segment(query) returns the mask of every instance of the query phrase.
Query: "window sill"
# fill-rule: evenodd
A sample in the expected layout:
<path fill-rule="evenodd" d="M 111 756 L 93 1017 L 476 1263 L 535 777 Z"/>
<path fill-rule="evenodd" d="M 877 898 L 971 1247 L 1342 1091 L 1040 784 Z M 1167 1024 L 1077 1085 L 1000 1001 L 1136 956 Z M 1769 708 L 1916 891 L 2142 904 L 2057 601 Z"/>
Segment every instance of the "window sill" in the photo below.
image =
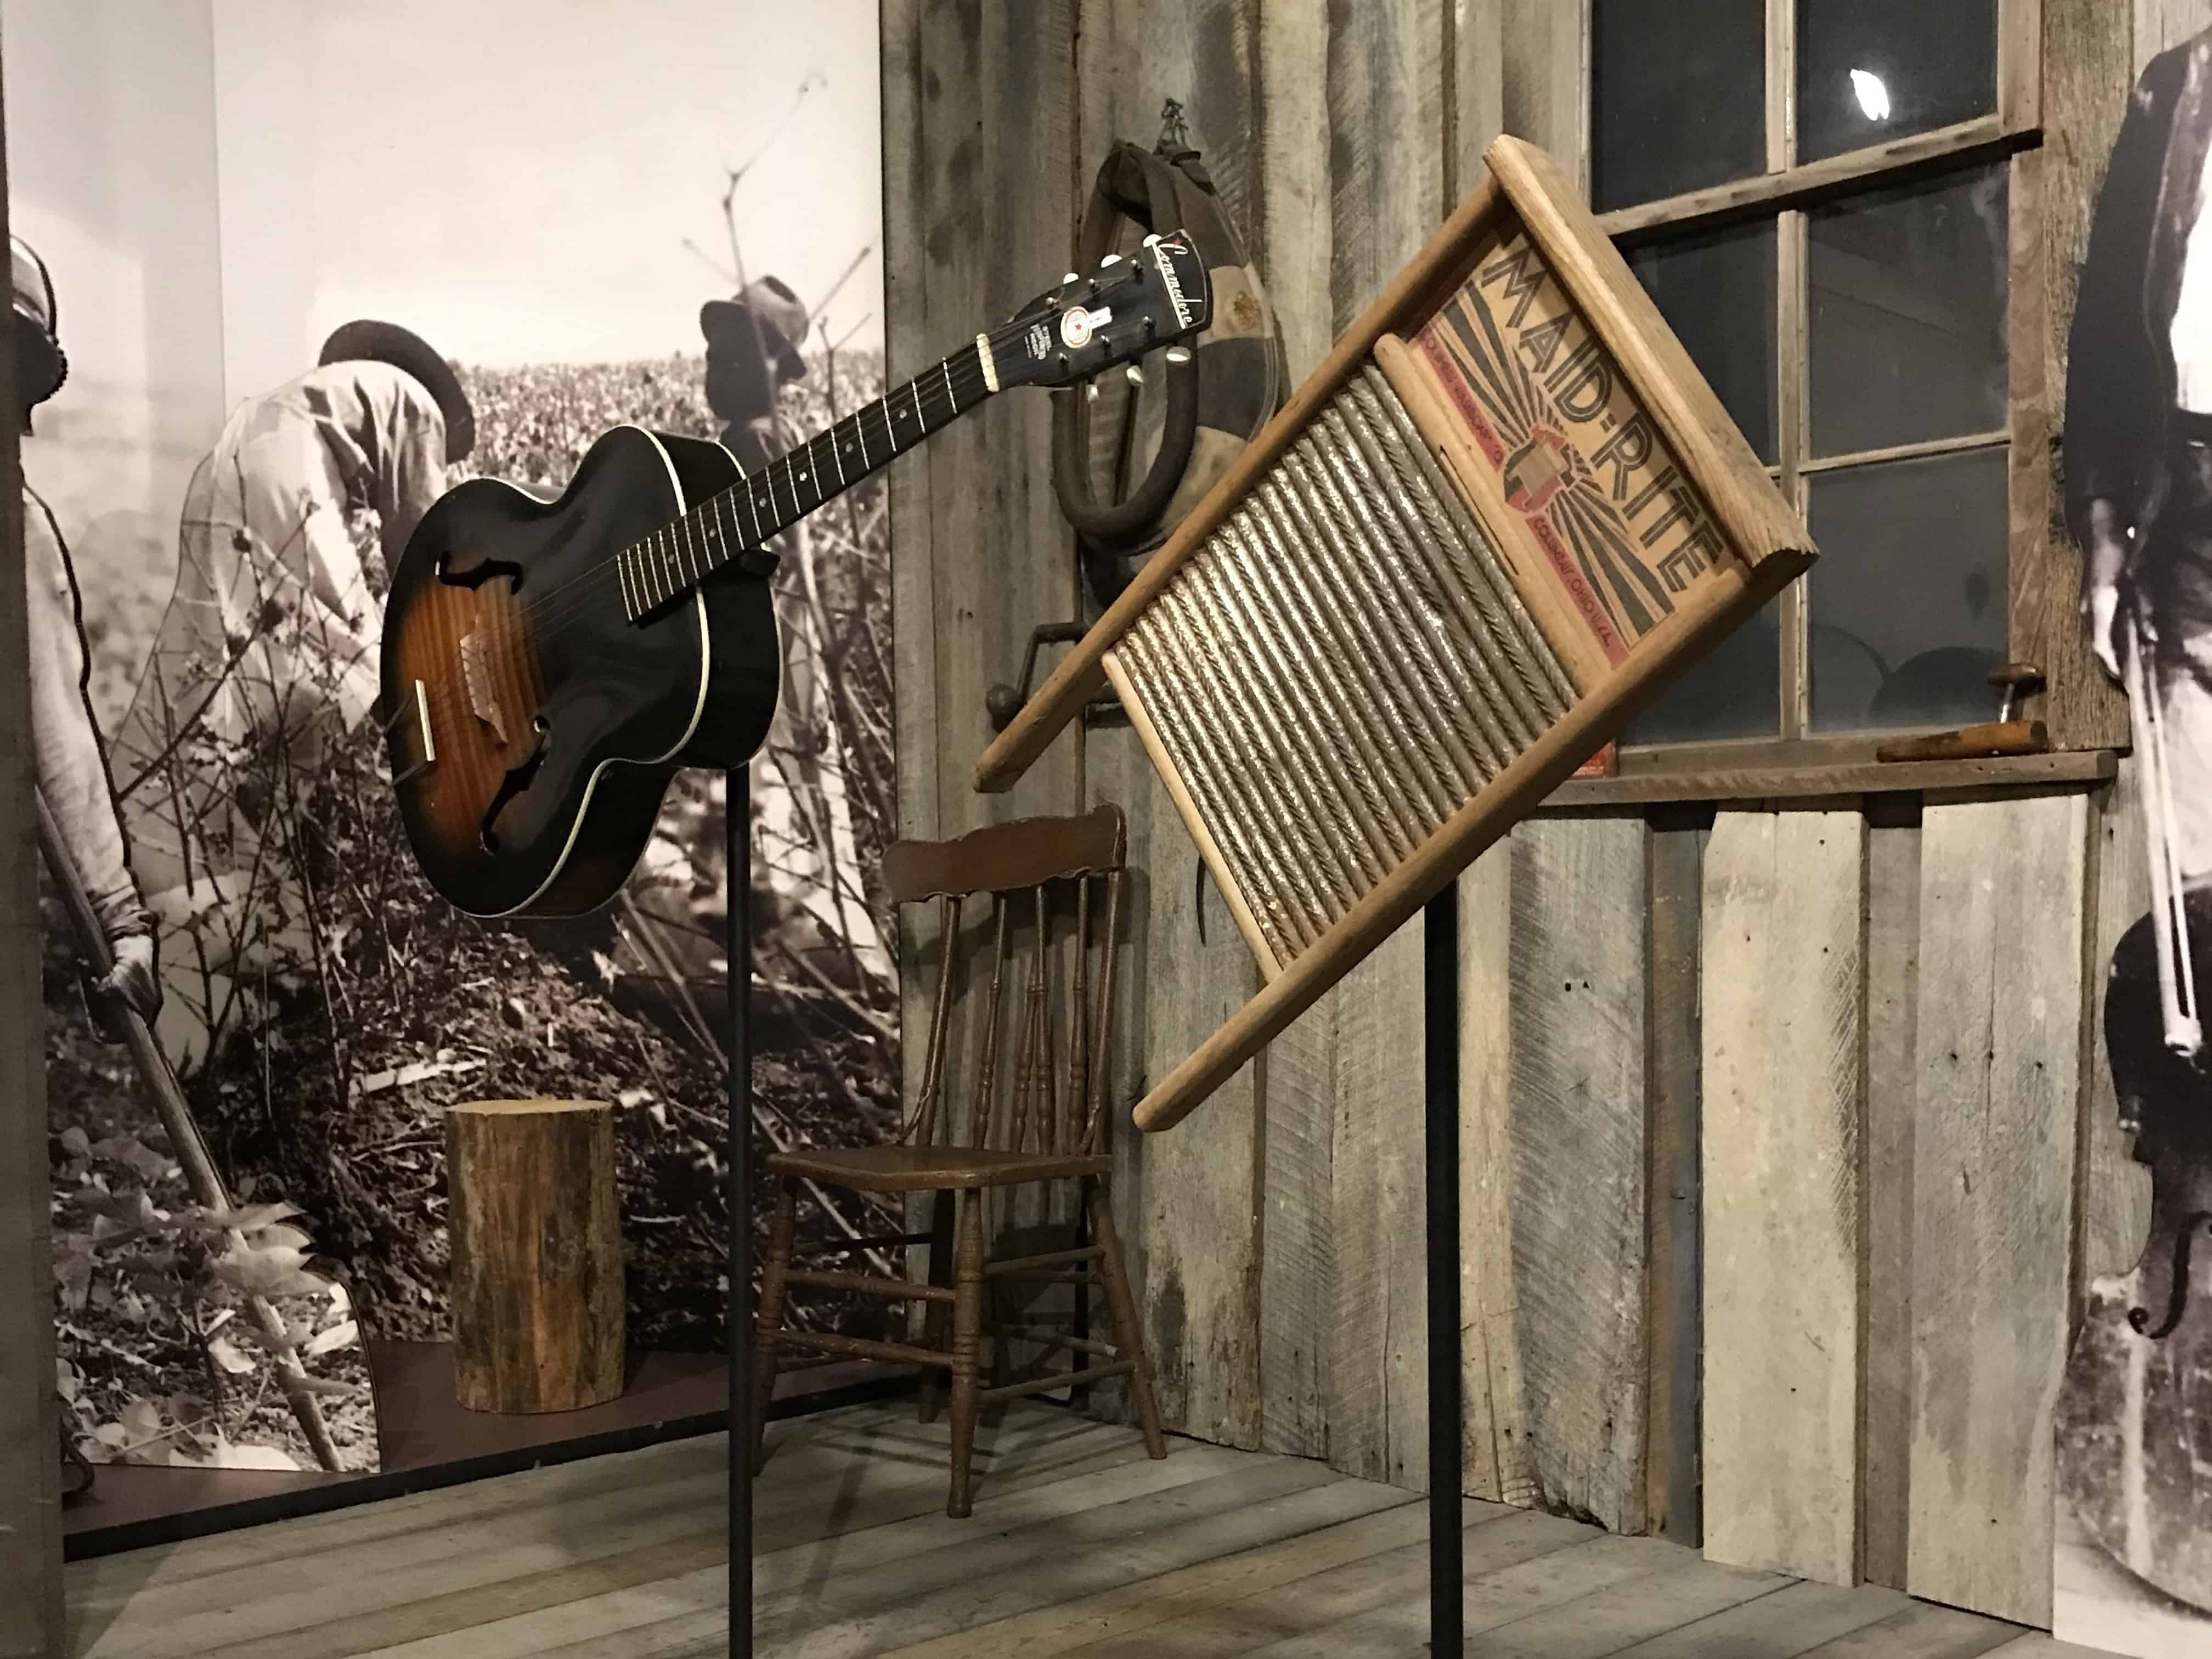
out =
<path fill-rule="evenodd" d="M 2095 787 L 2116 775 L 2117 751 L 2101 749 L 1969 760 L 1881 763 L 1870 760 L 1817 761 L 1640 771 L 1611 778 L 1571 779 L 1552 793 L 1537 810 L 1540 813 L 1660 803 L 1785 801 L 1894 793 L 2016 789 L 2058 790 Z"/>

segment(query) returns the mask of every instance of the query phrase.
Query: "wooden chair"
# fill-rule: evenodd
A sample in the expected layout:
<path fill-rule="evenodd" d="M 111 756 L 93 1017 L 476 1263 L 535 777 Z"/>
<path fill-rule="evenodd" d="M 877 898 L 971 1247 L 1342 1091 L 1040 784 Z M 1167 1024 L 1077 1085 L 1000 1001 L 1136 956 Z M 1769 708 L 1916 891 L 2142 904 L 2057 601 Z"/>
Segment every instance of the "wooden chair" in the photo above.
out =
<path fill-rule="evenodd" d="M 950 1372 L 951 1463 L 948 1516 L 970 1514 L 970 1458 L 977 1411 L 982 1404 L 1127 1376 L 1146 1446 L 1152 1458 L 1164 1457 L 1152 1379 L 1108 1192 L 1109 1158 L 1102 1151 L 1126 835 L 1120 809 L 1107 805 L 1079 817 L 1029 819 L 988 827 L 946 842 L 899 842 L 884 854 L 885 882 L 895 903 L 941 902 L 943 957 L 917 1097 L 899 1141 L 886 1146 L 777 1153 L 767 1161 L 779 1192 L 757 1314 L 752 1465 L 758 1471 L 779 1353 L 793 1348 L 918 1364 L 927 1368 L 921 1417 L 935 1415 L 937 1371 Z M 823 1253 L 890 1243 L 928 1245 L 929 1282 L 861 1273 L 802 1270 L 792 1267 L 796 1191 L 804 1180 L 866 1192 L 933 1194 L 932 1231 L 884 1240 L 830 1243 Z M 1103 1287 L 1115 1341 L 1094 1340 L 1078 1319 L 1073 1332 L 1000 1326 L 1000 1355 L 1008 1335 L 1069 1352 L 1071 1369 L 980 1388 L 978 1365 L 988 1293 L 1022 1280 Z M 987 894 L 993 902 L 994 938 L 981 1047 L 964 1117 L 954 1123 L 941 1104 L 963 904 Z M 1075 1182 L 1079 1235 L 1071 1248 L 994 1259 L 987 1238 L 987 1194 L 996 1188 Z M 802 1286 L 926 1304 L 921 1343 L 888 1342 L 804 1331 L 785 1323 L 787 1292 Z M 1009 1092 L 998 1091 L 1009 982 L 1019 973 L 1021 1005 Z M 1063 977 L 1070 981 L 1063 1075 L 1054 1054 L 1054 986 Z M 1053 926 L 1054 896 L 1073 899 L 1073 939 Z"/>

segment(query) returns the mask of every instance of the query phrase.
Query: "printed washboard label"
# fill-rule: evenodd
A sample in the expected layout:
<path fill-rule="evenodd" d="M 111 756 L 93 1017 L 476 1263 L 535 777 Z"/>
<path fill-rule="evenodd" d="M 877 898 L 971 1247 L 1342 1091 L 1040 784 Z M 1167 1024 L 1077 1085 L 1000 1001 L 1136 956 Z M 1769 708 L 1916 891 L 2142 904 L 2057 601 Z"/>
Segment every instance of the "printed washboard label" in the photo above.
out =
<path fill-rule="evenodd" d="M 1516 227 L 1480 259 L 1473 276 L 1411 342 L 1416 362 L 1434 380 L 1446 408 L 1466 427 L 1508 503 L 1525 521 L 1542 563 L 1522 576 L 1554 585 L 1610 664 L 1621 663 L 1636 641 L 1670 612 L 1691 582 L 1728 556 L 1721 530 L 1607 352 L 1526 234 Z M 1529 555 L 1507 538 L 1509 556 L 1522 565 Z"/>

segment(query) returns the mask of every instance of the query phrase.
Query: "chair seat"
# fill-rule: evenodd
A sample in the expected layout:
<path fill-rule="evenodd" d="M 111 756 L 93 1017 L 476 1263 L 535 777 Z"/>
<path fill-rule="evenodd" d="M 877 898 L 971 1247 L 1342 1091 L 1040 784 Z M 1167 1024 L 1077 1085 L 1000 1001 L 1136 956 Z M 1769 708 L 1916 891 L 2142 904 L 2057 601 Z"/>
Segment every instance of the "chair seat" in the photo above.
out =
<path fill-rule="evenodd" d="M 812 1178 L 859 1191 L 925 1191 L 980 1188 L 1107 1174 L 1110 1169 L 1109 1157 L 1003 1152 L 981 1148 L 895 1144 L 851 1148 L 815 1149 L 772 1154 L 767 1161 L 770 1174 Z"/>

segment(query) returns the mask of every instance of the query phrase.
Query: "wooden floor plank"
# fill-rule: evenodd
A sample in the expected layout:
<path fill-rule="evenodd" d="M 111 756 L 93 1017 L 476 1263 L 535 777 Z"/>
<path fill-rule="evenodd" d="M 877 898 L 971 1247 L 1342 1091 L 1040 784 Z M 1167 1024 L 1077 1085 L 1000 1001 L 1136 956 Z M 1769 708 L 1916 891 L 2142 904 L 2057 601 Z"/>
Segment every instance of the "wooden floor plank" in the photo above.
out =
<path fill-rule="evenodd" d="M 544 1586 L 571 1577 L 581 1586 L 577 1595 L 652 1578 L 656 1556 L 697 1566 L 702 1512 L 695 1507 L 622 1519 L 567 1535 L 546 1535 L 471 1551 L 444 1528 L 427 1536 L 426 1544 L 439 1553 L 390 1571 L 295 1587 L 289 1578 L 264 1575 L 256 1584 L 226 1573 L 220 1601 L 181 1613 L 135 1607 L 82 1650 L 83 1659 L 181 1659 L 202 1654 L 249 1655 L 273 1642 L 276 1650 L 295 1655 L 351 1654 L 455 1626 L 416 1609 L 443 1609 L 476 1592 L 490 1608 L 502 1597 L 542 1595 Z M 317 1565 L 341 1569 L 344 1558 L 322 1558 Z M 356 1642 L 356 1632 L 373 1631 L 379 1639 Z M 503 1616 L 517 1609 L 508 1604 L 487 1616 Z M 389 1626 L 404 1636 L 380 1634 Z"/>
<path fill-rule="evenodd" d="M 957 1522 L 938 1511 L 777 1547 L 773 1534 L 758 1540 L 769 1547 L 755 1558 L 755 1595 L 761 1599 L 825 1582 L 867 1566 L 997 1533 L 1024 1528 L 1064 1515 L 1218 1475 L 1249 1460 L 1235 1452 L 1177 1441 L 1177 1455 L 1161 1461 L 1141 1459 L 1081 1478 L 1063 1480 L 977 1503 L 978 1516 Z M 525 1659 L 567 1644 L 726 1605 L 726 1575 L 719 1561 L 685 1577 L 622 1588 L 494 1618 L 475 1618 L 467 1605 L 449 1605 L 452 1630 L 373 1650 L 379 1659 Z M 720 1525 L 723 1498 L 717 1490 L 711 1504 L 696 1506 L 697 1528 L 709 1532 Z M 504 1589 L 494 1586 L 489 1597 L 505 1598 Z"/>
<path fill-rule="evenodd" d="M 263 1567 L 406 1535 L 428 1524 L 497 1524 L 503 1517 L 586 1500 L 601 1492 L 649 1486 L 726 1466 L 726 1442 L 720 1435 L 665 1443 L 637 1452 L 585 1459 L 355 1507 L 75 1562 L 68 1567 L 71 1607 L 90 1608 L 112 1605 L 160 1586 L 245 1567 Z"/>
<path fill-rule="evenodd" d="M 2032 1632 L 1990 1651 L 1990 1659 L 2113 1659 L 2110 1650 L 2059 1641 L 2046 1632 Z"/>
<path fill-rule="evenodd" d="M 1601 1659 L 1622 1648 L 1771 1594 L 1790 1582 L 1778 1575 L 1708 1562 L 1686 1553 L 1650 1576 L 1584 1597 L 1572 1606 L 1534 1614 L 1486 1633 L 1471 1650 L 1493 1659 Z"/>
<path fill-rule="evenodd" d="M 1495 1571 L 1469 1573 L 1466 1581 L 1465 1621 L 1468 1655 L 1482 1652 L 1477 1638 L 1484 1632 L 1632 1580 L 1647 1577 L 1680 1555 L 1680 1548 L 1656 1540 L 1607 1534 Z M 1249 1650 L 1250 1659 L 1340 1659 L 1349 1654 L 1365 1659 L 1412 1659 L 1428 1653 L 1429 1616 L 1425 1561 L 1417 1589 L 1400 1596 L 1395 1602 L 1319 1629 Z"/>
<path fill-rule="evenodd" d="M 1339 1522 L 1401 1502 L 1403 1494 L 1371 1484 L 1316 1479 L 1322 1466 L 1283 1461 L 1281 1467 L 1254 1470 L 1270 1482 L 1232 1477 L 1086 1513 L 1059 1525 L 1034 1528 L 1024 1538 L 982 1540 L 908 1562 L 831 1589 L 823 1600 L 762 1607 L 760 1628 L 789 1659 L 836 1659 L 876 1652 L 898 1643 L 945 1635 Z"/>
<path fill-rule="evenodd" d="M 1077 1659 L 1220 1659 L 1333 1626 L 1375 1609 L 1425 1597 L 1428 1581 L 1428 1549 L 1425 1511 L 1415 1537 L 1392 1551 L 1194 1613 L 1179 1613 L 1165 1623 L 1054 1652 Z M 1597 1529 L 1538 1511 L 1512 1510 L 1470 1527 L 1463 1540 L 1468 1572 L 1480 1575 L 1588 1541 Z M 988 1631 L 969 1632 L 980 1642 Z"/>
<path fill-rule="evenodd" d="M 71 1607 L 90 1611 L 137 1600 L 151 1589 L 243 1568 L 263 1568 L 414 1534 L 428 1527 L 538 1528 L 545 1515 L 617 1493 L 727 1469 L 726 1440 L 717 1434 L 564 1463 L 365 1505 L 73 1563 L 68 1570 Z M 908 1444 L 919 1426 L 910 1405 L 863 1404 L 776 1424 L 770 1431 L 773 1455 L 756 1492 L 756 1510 L 766 1514 L 784 1497 L 816 1489 L 825 1472 L 848 1468 L 854 1449 L 866 1449 L 881 1458 L 908 1455 L 943 1465 L 944 1428 L 936 1425 L 934 1449 Z M 1054 1461 L 1137 1443 L 1134 1433 L 1048 1409 L 978 1429 L 978 1455 L 984 1471 L 1016 1462 L 1050 1467 Z"/>
<path fill-rule="evenodd" d="M 1742 1604 L 1620 1650 L 1612 1659 L 1791 1659 L 1825 1642 L 1891 1616 L 1911 1603 L 1903 1592 L 1868 1586 L 1848 1588 L 1799 1581 Z"/>
<path fill-rule="evenodd" d="M 1041 1659 L 1079 1651 L 1097 1659 L 1128 1642 L 1148 1652 L 1173 1641 L 1176 1633 L 1248 1597 L 1296 1595 L 1330 1573 L 1350 1571 L 1365 1577 L 1381 1576 L 1380 1559 L 1426 1539 L 1427 1508 L 1407 1495 L 1405 1503 L 1338 1525 L 922 1643 L 890 1650 L 884 1659 L 962 1659 L 982 1645 L 1006 1659 Z M 1471 1527 L 1521 1516 L 1501 1506 L 1470 1500 L 1464 1506 Z"/>
<path fill-rule="evenodd" d="M 2023 1633 L 2020 1626 L 1957 1609 L 1917 1602 L 1888 1618 L 1808 1650 L 1800 1659 L 1976 1659 Z"/>

